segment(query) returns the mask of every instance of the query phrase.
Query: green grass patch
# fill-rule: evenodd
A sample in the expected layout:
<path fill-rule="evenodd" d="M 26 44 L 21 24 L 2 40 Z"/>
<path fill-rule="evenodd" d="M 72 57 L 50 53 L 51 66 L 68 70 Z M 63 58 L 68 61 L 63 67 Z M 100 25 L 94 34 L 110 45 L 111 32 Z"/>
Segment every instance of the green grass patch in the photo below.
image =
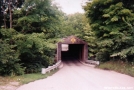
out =
<path fill-rule="evenodd" d="M 134 64 L 132 63 L 125 62 L 121 61 L 107 61 L 109 62 L 102 63 L 98 66 L 96 67 L 106 70 L 113 70 L 117 72 L 129 75 L 133 77 L 134 77 Z"/>
<path fill-rule="evenodd" d="M 47 78 L 47 77 L 52 75 L 58 70 L 54 70 L 54 71 L 49 72 L 51 73 L 42 74 L 38 73 L 32 74 L 26 74 L 20 77 L 17 77 L 17 80 L 19 80 L 21 84 L 26 84 L 30 82 L 32 82 L 36 80 Z"/>
<path fill-rule="evenodd" d="M 4 77 L 0 76 L 0 85 L 5 85 L 9 83 L 10 82 L 19 82 L 20 84 L 21 85 L 26 84 L 30 82 L 32 82 L 36 80 L 47 78 L 47 77 L 52 75 L 58 71 L 58 69 L 53 71 L 52 71 L 49 73 L 44 74 L 38 73 L 29 74 L 25 74 L 20 76 L 15 76 L 11 77 L 7 76 L 9 77 Z"/>

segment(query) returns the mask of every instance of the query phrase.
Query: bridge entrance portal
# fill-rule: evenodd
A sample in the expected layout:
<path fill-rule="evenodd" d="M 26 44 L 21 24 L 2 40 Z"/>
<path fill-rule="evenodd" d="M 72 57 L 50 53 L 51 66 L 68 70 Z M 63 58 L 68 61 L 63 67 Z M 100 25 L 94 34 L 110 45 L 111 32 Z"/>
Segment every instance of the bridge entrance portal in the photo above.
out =
<path fill-rule="evenodd" d="M 83 54 L 82 56 L 83 52 L 84 44 L 69 44 L 68 46 L 68 50 L 66 51 L 61 51 L 61 60 L 65 61 L 68 60 L 82 60 L 83 58 Z"/>
<path fill-rule="evenodd" d="M 77 60 L 85 62 L 83 61 L 88 60 L 88 46 L 86 42 L 74 36 L 70 36 L 68 37 L 63 39 L 63 41 L 59 42 L 57 46 L 57 61 L 60 60 L 64 61 L 69 60 Z"/>

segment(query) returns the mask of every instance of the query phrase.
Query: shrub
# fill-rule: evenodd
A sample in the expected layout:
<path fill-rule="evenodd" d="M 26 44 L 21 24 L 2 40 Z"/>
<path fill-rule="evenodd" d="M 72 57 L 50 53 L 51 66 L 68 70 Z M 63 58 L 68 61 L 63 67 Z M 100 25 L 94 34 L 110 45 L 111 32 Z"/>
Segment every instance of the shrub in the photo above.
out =
<path fill-rule="evenodd" d="M 96 55 L 96 59 L 102 62 L 109 61 L 110 57 L 109 53 L 107 52 L 98 52 Z"/>
<path fill-rule="evenodd" d="M 14 50 L 13 49 L 14 46 L 13 45 L 9 45 L 7 42 L 0 39 L 0 44 L 1 42 L 0 47 L 0 75 L 20 75 L 24 73 L 24 68 L 20 65 L 22 64 L 19 64 L 20 59 L 18 58 L 19 54 Z"/>
<path fill-rule="evenodd" d="M 26 68 L 25 72 L 28 73 L 35 73 L 40 72 L 42 67 L 48 67 L 48 66 L 53 64 L 54 60 L 54 58 L 52 58 L 54 54 L 54 49 L 49 47 L 50 46 L 48 41 L 47 43 L 48 40 L 44 39 L 44 35 L 42 32 L 41 34 L 37 33 L 34 33 L 30 35 L 28 34 L 25 35 L 19 34 L 15 37 L 15 39 L 18 50 L 20 54 L 19 58 L 21 59 L 20 63 L 23 63 L 23 67 L 27 67 Z"/>

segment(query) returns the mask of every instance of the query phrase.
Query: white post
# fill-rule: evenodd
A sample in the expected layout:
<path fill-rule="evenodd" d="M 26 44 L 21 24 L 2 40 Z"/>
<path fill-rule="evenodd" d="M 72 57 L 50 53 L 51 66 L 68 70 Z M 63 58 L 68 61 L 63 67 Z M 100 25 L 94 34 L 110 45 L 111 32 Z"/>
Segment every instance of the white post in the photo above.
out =
<path fill-rule="evenodd" d="M 45 74 L 46 74 L 46 69 L 44 68 L 42 68 L 42 72 L 40 73 Z"/>

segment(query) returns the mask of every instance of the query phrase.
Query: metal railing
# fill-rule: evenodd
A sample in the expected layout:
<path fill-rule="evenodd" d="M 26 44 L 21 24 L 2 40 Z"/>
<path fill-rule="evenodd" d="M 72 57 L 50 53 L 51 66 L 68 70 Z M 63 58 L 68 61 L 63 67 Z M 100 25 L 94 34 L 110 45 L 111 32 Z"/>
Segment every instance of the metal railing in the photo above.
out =
<path fill-rule="evenodd" d="M 101 63 L 98 61 L 90 60 L 86 60 L 85 63 L 98 65 Z"/>
<path fill-rule="evenodd" d="M 60 66 L 61 62 L 61 61 L 60 59 L 57 63 L 52 66 L 50 66 L 47 68 L 42 68 L 42 69 L 41 73 L 43 74 L 47 74 L 46 73 L 51 71 L 52 70 L 56 69 Z"/>

